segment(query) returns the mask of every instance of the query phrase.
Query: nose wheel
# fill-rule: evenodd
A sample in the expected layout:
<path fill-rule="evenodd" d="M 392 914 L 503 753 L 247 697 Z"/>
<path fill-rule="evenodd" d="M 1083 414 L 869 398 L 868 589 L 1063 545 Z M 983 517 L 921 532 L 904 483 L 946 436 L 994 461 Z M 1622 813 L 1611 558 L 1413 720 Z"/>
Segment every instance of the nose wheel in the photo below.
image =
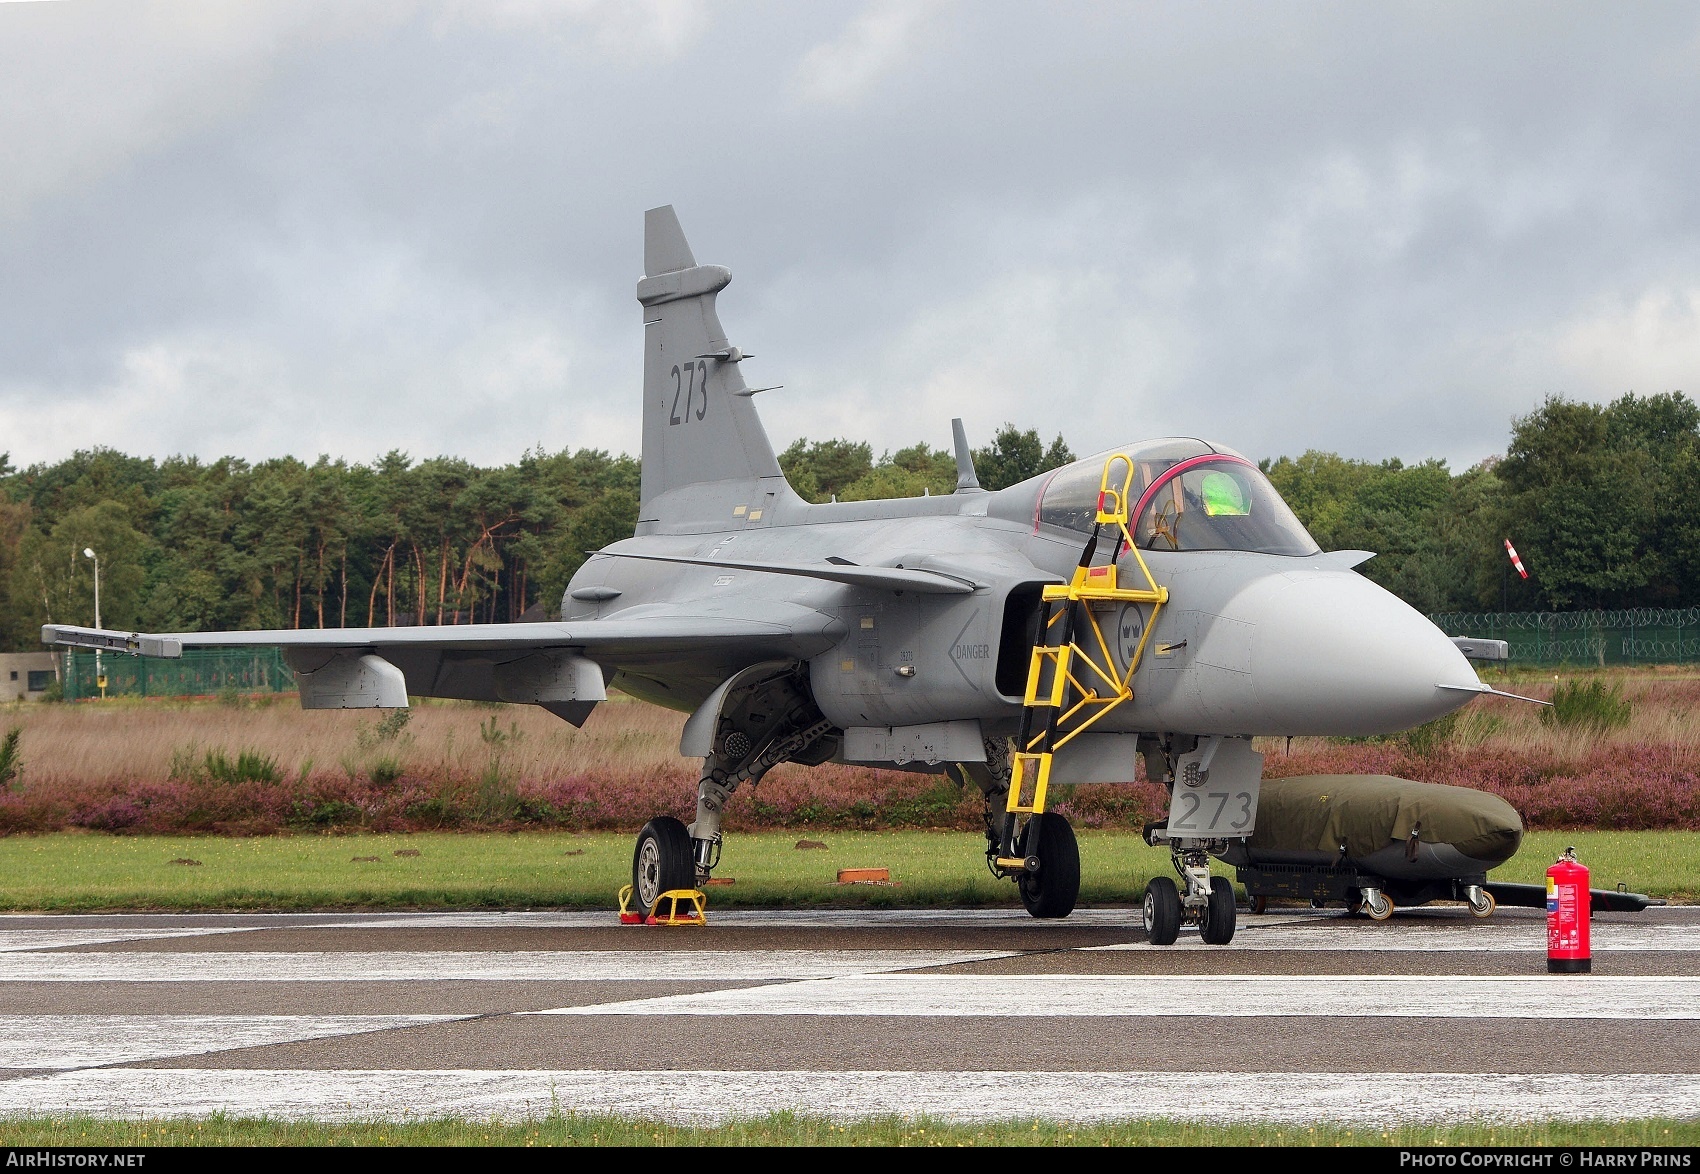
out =
<path fill-rule="evenodd" d="M 1210 891 L 1205 904 L 1198 911 L 1201 938 L 1207 945 L 1225 945 L 1231 941 L 1236 929 L 1236 906 L 1232 884 L 1226 877 L 1216 876 L 1211 879 Z"/>
<path fill-rule="evenodd" d="M 1174 944 L 1178 937 L 1183 912 L 1178 888 L 1173 880 L 1167 877 L 1156 877 L 1149 882 L 1145 893 L 1142 913 L 1144 926 L 1151 944 L 1165 946 Z"/>

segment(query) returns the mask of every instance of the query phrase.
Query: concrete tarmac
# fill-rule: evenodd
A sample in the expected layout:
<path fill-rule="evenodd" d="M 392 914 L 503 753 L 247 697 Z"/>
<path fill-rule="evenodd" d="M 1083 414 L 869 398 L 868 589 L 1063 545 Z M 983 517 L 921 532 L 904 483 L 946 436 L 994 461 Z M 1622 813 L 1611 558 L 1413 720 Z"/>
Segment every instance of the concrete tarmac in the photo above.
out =
<path fill-rule="evenodd" d="M 1084 909 L 1062 922 L 1037 922 L 1018 911 L 712 911 L 706 929 L 618 927 L 612 913 L 0 916 L 0 1116 L 81 1112 L 125 1117 L 212 1113 L 341 1118 L 615 1111 L 703 1122 L 782 1109 L 847 1117 L 918 1112 L 965 1120 L 1042 1116 L 1081 1120 L 1165 1116 L 1225 1120 L 1450 1121 L 1700 1114 L 1700 907 L 1596 916 L 1591 976 L 1547 976 L 1540 911 L 1504 910 L 1481 922 L 1456 905 L 1398 912 L 1387 924 L 1305 909 L 1246 915 L 1229 947 L 1205 947 L 1190 930 L 1175 947 L 1150 947 L 1132 909 Z"/>

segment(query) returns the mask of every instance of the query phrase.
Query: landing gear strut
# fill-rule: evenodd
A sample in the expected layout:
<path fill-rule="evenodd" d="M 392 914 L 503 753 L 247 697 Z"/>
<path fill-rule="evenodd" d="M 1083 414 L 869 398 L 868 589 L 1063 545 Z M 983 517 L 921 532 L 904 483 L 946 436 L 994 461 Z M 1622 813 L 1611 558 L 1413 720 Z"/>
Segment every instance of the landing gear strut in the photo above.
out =
<path fill-rule="evenodd" d="M 699 744 L 705 752 L 698 788 L 696 819 L 689 826 L 670 816 L 657 817 L 644 827 L 634 851 L 633 890 L 638 904 L 647 911 L 660 894 L 671 889 L 696 889 L 706 882 L 721 858 L 723 808 L 742 784 L 756 785 L 769 770 L 783 761 L 797 761 L 813 765 L 830 757 L 837 745 L 830 726 L 813 703 L 802 666 L 792 663 L 770 662 L 756 665 L 730 678 L 687 723 L 686 739 L 693 737 L 692 724 L 701 722 Z"/>
<path fill-rule="evenodd" d="M 1024 908 L 1035 918 L 1059 919 L 1068 916 L 1077 904 L 1080 881 L 1079 845 L 1069 820 L 1058 813 L 1040 810 L 1031 812 L 1009 805 L 1012 774 L 1008 744 L 996 739 L 986 739 L 987 762 L 983 764 L 960 764 L 957 768 L 962 778 L 981 787 L 985 797 L 986 860 L 995 877 L 1015 880 Z"/>
<path fill-rule="evenodd" d="M 1233 939 L 1237 923 L 1237 913 L 1232 882 L 1221 876 L 1211 877 L 1209 870 L 1209 854 L 1202 841 L 1189 840 L 1171 841 L 1171 859 L 1183 887 L 1179 888 L 1167 878 L 1159 878 L 1167 887 L 1177 908 L 1176 928 L 1162 941 L 1154 932 L 1151 937 L 1153 944 L 1167 945 L 1174 942 L 1181 921 L 1197 924 L 1202 942 L 1211 945 L 1226 945 Z M 1148 886 L 1147 905 L 1152 903 Z M 1148 919 L 1147 930 L 1152 930 Z"/>
<path fill-rule="evenodd" d="M 1202 942 L 1209 945 L 1227 945 L 1236 933 L 1237 911 L 1233 883 L 1226 877 L 1210 875 L 1211 855 L 1224 853 L 1229 841 L 1219 838 L 1172 834 L 1168 819 L 1145 826 L 1144 839 L 1150 847 L 1168 846 L 1179 885 L 1165 877 L 1153 879 L 1146 891 L 1144 921 L 1151 943 L 1157 945 L 1173 944 L 1182 924 L 1197 924 Z M 1154 738 L 1141 740 L 1140 752 L 1145 756 L 1146 777 L 1165 786 L 1173 802 L 1176 783 L 1176 760 L 1166 744 Z M 1251 912 L 1262 913 L 1267 902 L 1251 896 Z"/>
<path fill-rule="evenodd" d="M 1147 886 L 1143 908 L 1143 923 L 1152 945 L 1173 945 L 1183 924 L 1197 924 L 1202 942 L 1211 945 L 1227 945 L 1233 938 L 1238 921 L 1233 884 L 1227 877 L 1209 875 L 1210 847 L 1213 842 L 1193 838 L 1169 839 L 1165 825 L 1148 825 L 1145 840 L 1153 846 L 1168 843 L 1172 862 L 1181 884 L 1167 877 L 1155 877 Z M 1261 913 L 1262 907 L 1253 899 L 1252 911 Z"/>

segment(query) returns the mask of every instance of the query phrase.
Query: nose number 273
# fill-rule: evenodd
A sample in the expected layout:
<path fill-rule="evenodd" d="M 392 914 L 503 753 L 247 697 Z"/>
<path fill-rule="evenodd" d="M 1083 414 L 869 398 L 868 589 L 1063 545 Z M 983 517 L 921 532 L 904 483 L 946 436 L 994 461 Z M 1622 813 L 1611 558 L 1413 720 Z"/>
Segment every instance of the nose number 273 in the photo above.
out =
<path fill-rule="evenodd" d="M 1235 837 L 1249 834 L 1254 827 L 1257 802 L 1256 786 L 1246 789 L 1193 791 L 1177 787 L 1171 804 L 1168 828 L 1170 834 L 1206 838 Z"/>

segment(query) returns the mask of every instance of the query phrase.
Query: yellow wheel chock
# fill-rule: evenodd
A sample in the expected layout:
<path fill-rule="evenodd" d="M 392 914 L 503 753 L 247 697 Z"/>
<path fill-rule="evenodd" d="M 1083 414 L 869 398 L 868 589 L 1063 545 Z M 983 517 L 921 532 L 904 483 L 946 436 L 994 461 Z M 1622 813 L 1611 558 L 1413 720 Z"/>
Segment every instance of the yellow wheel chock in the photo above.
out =
<path fill-rule="evenodd" d="M 638 924 L 672 926 L 706 926 L 706 895 L 698 890 L 671 890 L 661 893 L 647 915 L 639 909 L 631 909 L 630 904 L 633 894 L 633 887 L 625 884 L 618 892 L 620 923 L 625 924 Z M 664 916 L 660 912 L 665 901 L 669 909 Z M 682 911 L 681 902 L 686 906 Z"/>

